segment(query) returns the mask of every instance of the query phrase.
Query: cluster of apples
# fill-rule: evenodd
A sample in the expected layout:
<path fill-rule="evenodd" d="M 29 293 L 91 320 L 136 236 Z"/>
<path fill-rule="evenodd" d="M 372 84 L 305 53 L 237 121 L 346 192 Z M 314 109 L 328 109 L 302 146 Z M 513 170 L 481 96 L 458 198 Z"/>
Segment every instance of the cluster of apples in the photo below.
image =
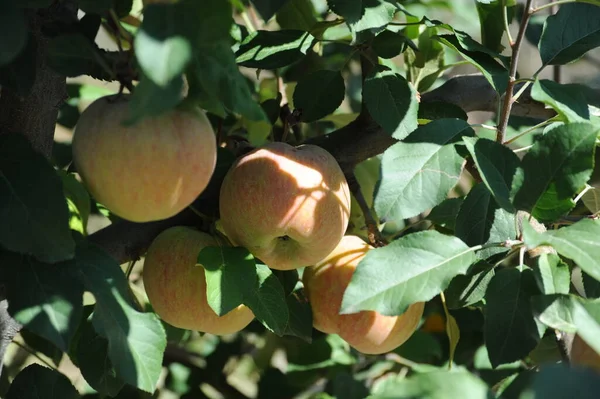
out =
<path fill-rule="evenodd" d="M 423 312 L 423 303 L 414 304 L 401 316 L 385 316 L 372 311 L 343 315 L 339 314 L 343 294 L 359 262 L 371 248 L 359 237 L 347 234 L 351 208 L 351 195 L 343 172 L 333 156 L 322 148 L 312 145 L 292 146 L 278 141 L 256 149 L 238 159 L 229 170 L 222 184 L 219 201 L 222 228 L 233 245 L 245 247 L 257 258 L 273 269 L 288 270 L 304 268 L 303 281 L 313 311 L 314 327 L 322 332 L 338 334 L 357 350 L 369 354 L 387 353 L 405 342 L 417 328 Z M 124 96 L 108 96 L 95 101 L 82 114 L 74 132 L 73 157 L 77 170 L 92 195 L 117 216 L 135 222 L 147 222 L 171 217 L 190 205 L 207 186 L 216 166 L 216 138 L 210 123 L 201 110 L 178 109 L 128 125 L 123 123 L 128 115 L 128 98 Z M 253 311 L 242 305 L 220 317 L 207 304 L 204 269 L 195 263 L 202 248 L 218 245 L 216 240 L 208 234 L 189 227 L 177 226 L 163 231 L 152 243 L 146 254 L 143 273 L 144 287 L 155 312 L 165 321 L 177 327 L 222 335 L 240 331 L 254 319 Z"/>

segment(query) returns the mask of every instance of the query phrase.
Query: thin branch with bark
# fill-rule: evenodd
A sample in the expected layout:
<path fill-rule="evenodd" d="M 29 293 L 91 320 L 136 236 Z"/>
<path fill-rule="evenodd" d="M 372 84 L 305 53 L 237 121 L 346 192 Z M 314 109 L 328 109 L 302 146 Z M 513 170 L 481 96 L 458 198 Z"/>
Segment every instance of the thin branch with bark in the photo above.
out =
<path fill-rule="evenodd" d="M 368 240 L 373 247 L 381 247 L 387 245 L 388 243 L 383 236 L 377 227 L 377 223 L 373 216 L 369 207 L 362 193 L 360 185 L 353 172 L 352 174 L 346 176 L 350 191 L 354 196 L 361 209 L 366 223 Z"/>
<path fill-rule="evenodd" d="M 34 83 L 29 94 L 22 96 L 4 87 L 0 93 L 0 134 L 21 134 L 25 136 L 34 148 L 48 159 L 51 157 L 55 127 L 59 108 L 67 98 L 66 78 L 53 71 L 46 63 L 46 52 L 48 39 L 42 32 L 42 25 L 63 19 L 67 16 L 76 17 L 77 8 L 72 1 L 65 1 L 60 3 L 56 2 L 45 10 L 34 11 L 30 10 L 26 11 L 28 24 L 31 32 L 30 40 L 34 40 L 36 45 L 35 62 L 36 74 Z M 7 347 L 21 328 L 20 324 L 9 315 L 5 289 L 11 289 L 0 280 L 0 374 L 2 370 L 4 353 Z"/>
<path fill-rule="evenodd" d="M 505 140 L 506 130 L 511 113 L 511 109 L 514 102 L 513 94 L 516 78 L 519 57 L 526 29 L 531 16 L 531 6 L 532 0 L 527 0 L 515 43 L 512 46 L 512 55 L 510 67 L 508 84 L 504 96 L 504 100 L 497 132 L 496 141 L 503 144 Z"/>

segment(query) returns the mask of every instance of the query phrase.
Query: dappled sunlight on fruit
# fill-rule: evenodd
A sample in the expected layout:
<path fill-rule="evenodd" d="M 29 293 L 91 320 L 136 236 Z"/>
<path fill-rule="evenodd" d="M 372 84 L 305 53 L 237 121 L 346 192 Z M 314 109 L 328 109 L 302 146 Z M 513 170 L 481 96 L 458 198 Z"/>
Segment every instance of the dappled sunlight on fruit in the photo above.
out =
<path fill-rule="evenodd" d="M 366 354 L 378 354 L 388 352 L 396 348 L 406 341 L 415 331 L 421 319 L 424 308 L 424 303 L 416 303 L 410 306 L 405 313 L 398 316 L 385 316 L 373 311 L 363 311 L 353 314 L 339 314 L 344 293 L 358 264 L 372 247 L 356 236 L 344 236 L 340 243 L 331 254 L 314 266 L 306 268 L 302 277 L 313 312 L 313 324 L 315 328 L 323 332 L 337 334 L 357 350 Z"/>
<path fill-rule="evenodd" d="M 347 183 L 339 166 L 330 154 L 316 146 L 301 146 L 296 148 L 284 143 L 272 143 L 242 157 L 232 166 L 224 180 L 220 195 L 220 212 L 223 229 L 234 244 L 246 247 L 253 254 L 274 269 L 287 270 L 309 265 L 319 261 L 335 247 L 343 235 L 348 223 L 350 202 Z M 290 239 L 281 240 L 284 236 Z"/>

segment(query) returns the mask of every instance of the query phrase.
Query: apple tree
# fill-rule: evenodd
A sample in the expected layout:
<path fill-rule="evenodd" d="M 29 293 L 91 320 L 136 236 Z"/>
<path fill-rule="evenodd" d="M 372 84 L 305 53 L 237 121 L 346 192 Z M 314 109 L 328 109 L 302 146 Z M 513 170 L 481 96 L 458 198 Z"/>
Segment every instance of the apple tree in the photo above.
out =
<path fill-rule="evenodd" d="M 65 398 L 592 398 L 600 391 L 600 179 L 596 152 L 600 131 L 600 0 L 489 0 L 1 0 L 0 9 L 0 396 L 8 399 Z"/>

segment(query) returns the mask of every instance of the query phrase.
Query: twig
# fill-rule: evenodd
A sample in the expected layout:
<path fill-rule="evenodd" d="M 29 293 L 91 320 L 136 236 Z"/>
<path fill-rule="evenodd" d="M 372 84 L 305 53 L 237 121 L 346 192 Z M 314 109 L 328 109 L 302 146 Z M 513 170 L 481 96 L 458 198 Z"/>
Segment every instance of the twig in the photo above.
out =
<path fill-rule="evenodd" d="M 128 266 L 125 274 L 128 281 L 130 278 L 130 276 L 135 265 L 137 261 L 137 259 L 132 259 L 128 264 Z"/>
<path fill-rule="evenodd" d="M 554 335 L 555 339 L 563 364 L 568 366 L 570 363 L 570 354 L 569 345 L 566 338 L 568 338 L 568 334 L 560 331 L 561 330 L 554 330 Z"/>
<path fill-rule="evenodd" d="M 362 193 L 360 185 L 355 177 L 354 173 L 349 173 L 346 177 L 351 191 L 360 207 L 364 217 L 368 232 L 368 238 L 371 245 L 376 248 L 384 246 L 388 244 L 377 227 L 377 223 L 373 217 L 364 197 Z"/>
<path fill-rule="evenodd" d="M 11 342 L 29 354 L 34 357 L 45 365 L 54 370 L 58 370 L 55 366 L 51 364 L 40 356 L 40 355 L 33 350 L 27 346 L 15 340 Z"/>
<path fill-rule="evenodd" d="M 586 3 L 595 5 L 599 5 L 597 0 L 559 0 L 554 2 L 542 5 L 535 8 L 531 10 L 531 14 L 536 13 L 545 9 L 555 7 L 559 5 L 578 2 L 581 3 Z"/>
<path fill-rule="evenodd" d="M 557 64 L 558 65 L 553 65 L 553 80 L 558 83 L 562 82 L 561 81 L 561 76 L 562 66 Z M 551 6 L 549 10 L 550 11 L 550 15 L 556 14 L 558 10 L 558 5 L 556 5 L 556 0 L 548 0 L 551 5 Z"/>
<path fill-rule="evenodd" d="M 509 145 L 510 144 L 527 134 L 528 134 L 537 129 L 545 126 L 555 121 L 551 118 L 527 129 L 508 140 L 503 143 Z"/>
<path fill-rule="evenodd" d="M 510 46 L 512 47 L 514 43 L 513 39 L 510 32 L 508 20 L 508 8 L 506 4 L 506 0 L 503 0 L 502 4 L 503 10 L 503 18 L 505 33 L 506 31 L 508 41 Z"/>
<path fill-rule="evenodd" d="M 500 121 L 496 138 L 496 141 L 500 143 L 504 143 L 506 131 L 510 115 L 513 102 L 513 91 L 515 84 L 519 56 L 523 40 L 528 23 L 531 16 L 531 6 L 532 0 L 527 0 L 516 41 L 512 47 L 512 56 L 509 74 L 509 79 L 505 94 L 503 106 Z"/>

